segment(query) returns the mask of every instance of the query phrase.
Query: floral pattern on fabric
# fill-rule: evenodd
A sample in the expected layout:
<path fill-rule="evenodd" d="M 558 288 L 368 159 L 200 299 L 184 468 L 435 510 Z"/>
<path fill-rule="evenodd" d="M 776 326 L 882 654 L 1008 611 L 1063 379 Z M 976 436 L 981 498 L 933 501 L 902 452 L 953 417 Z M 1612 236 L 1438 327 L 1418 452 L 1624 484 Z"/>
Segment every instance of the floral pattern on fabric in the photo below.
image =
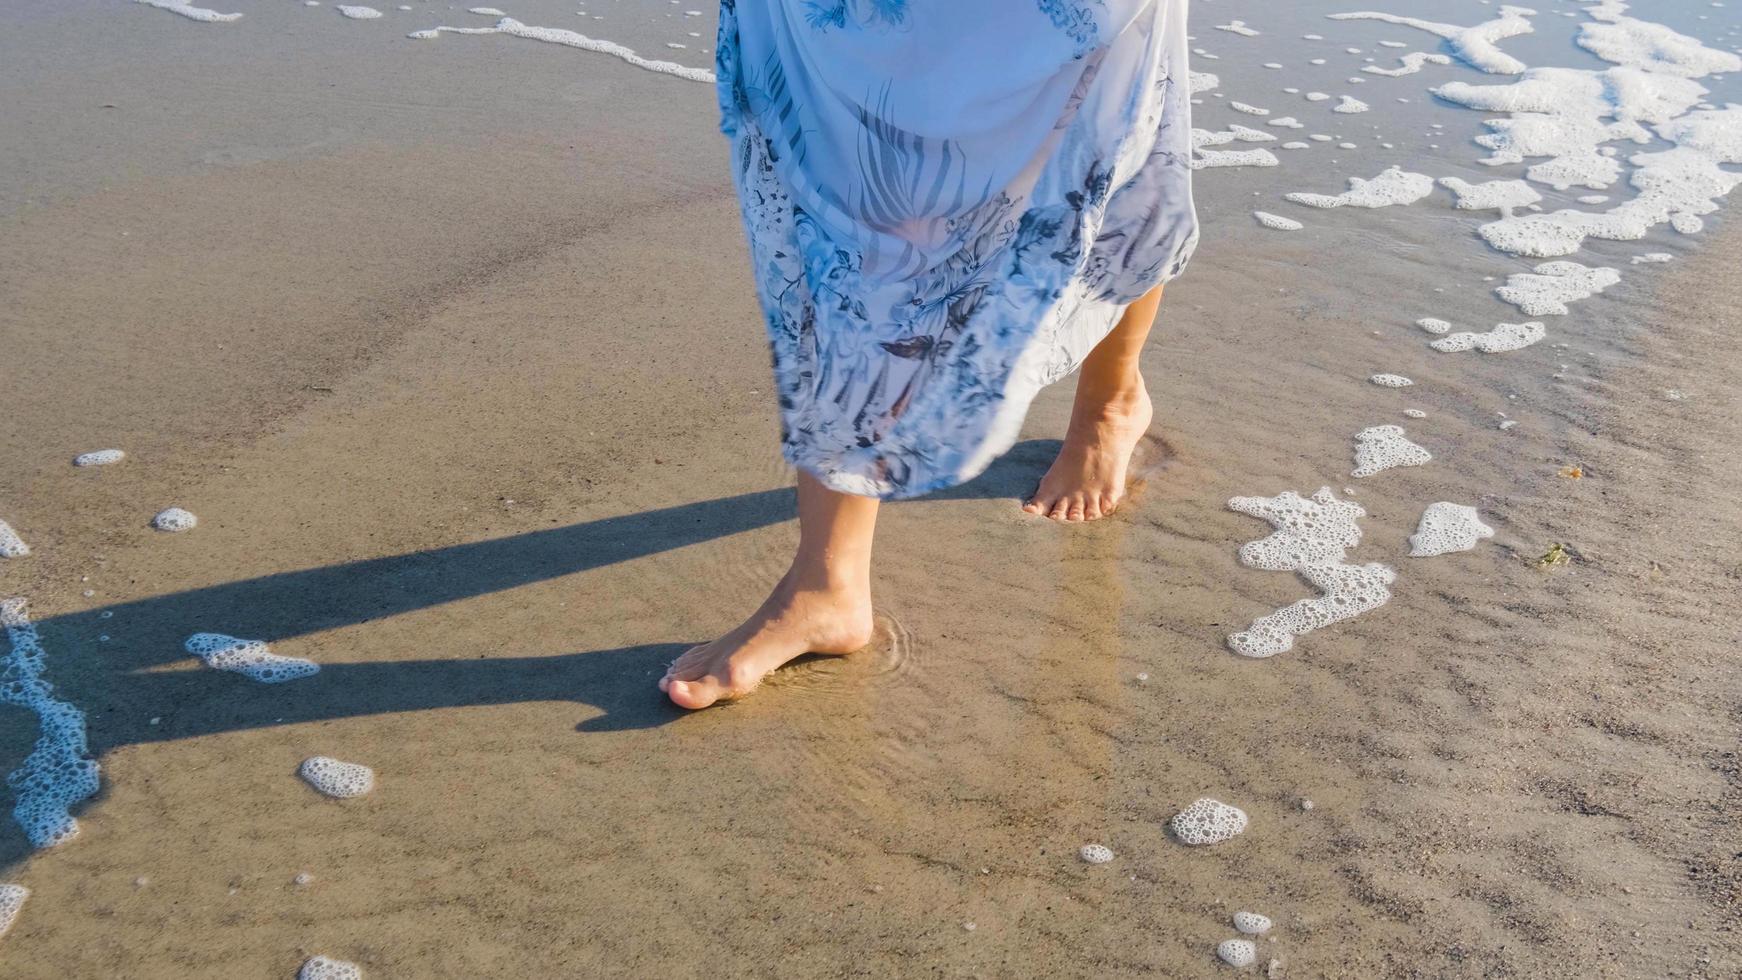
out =
<path fill-rule="evenodd" d="M 716 58 L 723 131 L 732 138 L 732 165 L 772 351 L 785 457 L 837 491 L 892 498 L 914 496 L 970 479 L 1014 442 L 1029 404 L 1040 388 L 1071 373 L 1133 300 L 1181 272 L 1197 240 L 1192 200 L 1184 0 L 1042 0 L 1025 19 L 992 0 L 768 0 L 755 7 L 724 0 Z M 923 63 L 934 47 L 959 58 L 930 78 L 904 79 L 898 66 Z M 988 35 L 964 44 L 929 36 L 978 13 Z M 819 10 L 829 26 L 900 21 L 905 29 L 887 36 L 815 29 Z M 982 70 L 1023 51 L 1027 62 L 1003 71 Z M 1051 7 L 1089 14 L 1092 32 L 1074 17 L 1059 18 Z"/>

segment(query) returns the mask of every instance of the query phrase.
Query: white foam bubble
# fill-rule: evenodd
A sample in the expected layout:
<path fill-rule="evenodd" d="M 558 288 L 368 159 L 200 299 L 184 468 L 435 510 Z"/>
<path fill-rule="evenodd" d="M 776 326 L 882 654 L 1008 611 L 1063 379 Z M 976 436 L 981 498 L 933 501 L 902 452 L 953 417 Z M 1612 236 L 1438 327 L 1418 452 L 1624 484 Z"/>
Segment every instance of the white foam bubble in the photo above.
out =
<path fill-rule="evenodd" d="M 479 6 L 481 7 L 476 7 L 468 8 L 469 13 L 485 16 L 501 17 L 508 16 L 505 12 L 496 8 Z"/>
<path fill-rule="evenodd" d="M 1328 101 L 1331 97 L 1328 93 L 1314 91 L 1306 93 L 1305 98 L 1309 101 L 1315 102 Z"/>
<path fill-rule="evenodd" d="M 1267 228 L 1286 231 L 1297 231 L 1305 227 L 1301 222 L 1281 216 L 1262 211 L 1254 211 L 1253 215 L 1260 224 Z"/>
<path fill-rule="evenodd" d="M 1189 71 L 1189 93 L 1194 95 L 1213 90 L 1220 86 L 1220 79 L 1216 74 L 1207 72 Z"/>
<path fill-rule="evenodd" d="M 1463 210 L 1497 210 L 1509 215 L 1513 209 L 1541 202 L 1542 196 L 1524 180 L 1496 180 L 1474 185 L 1455 177 L 1446 177 L 1439 180 L 1440 185 L 1452 190 L 1457 199 L 1456 208 Z"/>
<path fill-rule="evenodd" d="M 356 19 L 375 19 L 383 16 L 382 12 L 374 8 L 364 6 L 340 4 L 335 8 L 347 18 Z"/>
<path fill-rule="evenodd" d="M 1506 284 L 1494 290 L 1500 299 L 1515 306 L 1528 316 L 1565 315 L 1569 312 L 1567 303 L 1591 297 L 1620 282 L 1620 273 L 1613 268 L 1585 266 L 1577 262 L 1562 260 L 1537 265 L 1532 273 L 1515 273 L 1510 275 Z"/>
<path fill-rule="evenodd" d="M 1260 32 L 1245 25 L 1243 21 L 1239 20 L 1232 20 L 1229 24 L 1223 25 L 1214 25 L 1217 30 L 1233 33 L 1246 37 L 1258 36 Z"/>
<path fill-rule="evenodd" d="M 1582 24 L 1576 44 L 1607 61 L 1685 77 L 1698 77 L 1721 72 L 1742 70 L 1742 56 L 1707 47 L 1695 38 L 1681 34 L 1662 24 L 1641 21 L 1630 17 L 1616 16 Z"/>
<path fill-rule="evenodd" d="M 1301 124 L 1295 117 L 1289 116 L 1277 117 L 1267 120 L 1268 125 L 1284 128 L 1297 129 L 1304 128 L 1304 124 Z"/>
<path fill-rule="evenodd" d="M 1090 864 L 1101 864 L 1109 862 L 1115 857 L 1114 852 L 1107 846 L 1096 843 L 1089 843 L 1082 846 L 1079 851 L 1080 860 Z"/>
<path fill-rule="evenodd" d="M 374 784 L 374 772 L 368 767 L 360 764 L 344 762 L 330 757 L 316 756 L 307 759 L 299 766 L 298 773 L 308 784 L 324 795 L 337 798 L 351 798 L 363 795 L 371 791 Z"/>
<path fill-rule="evenodd" d="M 7 883 L 0 885 L 0 936 L 4 936 L 14 923 L 30 893 L 25 886 Z"/>
<path fill-rule="evenodd" d="M 474 28 L 440 26 L 411 33 L 407 36 L 417 39 L 433 39 L 444 33 L 471 35 L 501 34 L 565 46 L 616 57 L 638 68 L 687 80 L 712 84 L 716 78 L 711 70 L 690 67 L 672 62 L 648 59 L 625 46 L 612 41 L 592 38 L 570 30 L 530 26 L 504 16 L 494 27 Z M 1214 75 L 1204 75 L 1209 88 L 1219 83 Z M 1192 73 L 1193 92 L 1197 91 L 1200 73 Z"/>
<path fill-rule="evenodd" d="M 1631 264 L 1665 263 L 1673 260 L 1673 256 L 1668 253 L 1648 253 L 1632 257 Z"/>
<path fill-rule="evenodd" d="M 1323 487 L 1308 500 L 1288 490 L 1275 497 L 1235 497 L 1228 502 L 1230 509 L 1267 521 L 1276 529 L 1268 537 L 1244 544 L 1239 551 L 1239 560 L 1249 567 L 1277 571 L 1293 571 L 1313 585 L 1321 595 L 1299 601 L 1254 620 L 1248 630 L 1230 635 L 1227 643 L 1235 653 L 1260 659 L 1292 649 L 1294 637 L 1383 605 L 1390 598 L 1389 585 L 1395 578 L 1393 570 L 1376 563 L 1356 567 L 1343 562 L 1348 549 L 1358 544 L 1361 534 L 1356 521 L 1366 513 L 1357 503 L 1338 500 L 1329 487 Z"/>
<path fill-rule="evenodd" d="M 1363 113 L 1369 111 L 1370 106 L 1366 103 L 1347 95 L 1341 95 L 1339 104 L 1331 110 L 1336 113 L 1349 114 Z"/>
<path fill-rule="evenodd" d="M 1426 175 L 1405 171 L 1395 165 L 1371 179 L 1349 177 L 1350 190 L 1338 195 L 1328 195 L 1298 192 L 1284 194 L 1285 200 L 1320 208 L 1333 208 L 1345 206 L 1376 208 L 1412 203 L 1432 193 L 1434 182 Z"/>
<path fill-rule="evenodd" d="M 1402 412 L 1405 416 L 1414 419 L 1421 419 L 1426 418 L 1426 413 L 1418 409 L 1406 409 Z"/>
<path fill-rule="evenodd" d="M 1252 941 L 1241 939 L 1227 939 L 1218 944 L 1216 951 L 1218 958 L 1231 967 L 1243 969 L 1256 963 L 1256 946 Z"/>
<path fill-rule="evenodd" d="M 1411 52 L 1400 57 L 1400 67 L 1393 69 L 1382 68 L 1375 65 L 1365 65 L 1360 69 L 1366 73 L 1391 77 L 1399 77 L 1420 72 L 1425 64 L 1450 64 L 1452 60 L 1449 56 L 1437 53 Z"/>
<path fill-rule="evenodd" d="M 1425 317 L 1415 321 L 1418 327 L 1430 333 L 1443 335 L 1451 330 L 1451 324 L 1447 321 L 1437 318 Z"/>
<path fill-rule="evenodd" d="M 153 517 L 152 526 L 159 530 L 169 532 L 179 532 L 189 530 L 197 525 L 197 516 L 179 507 L 171 507 L 160 512 Z"/>
<path fill-rule="evenodd" d="M 360 967 L 353 963 L 324 956 L 314 956 L 304 962 L 297 975 L 297 980 L 361 980 L 363 975 Z"/>
<path fill-rule="evenodd" d="M 1244 142 L 1266 142 L 1275 141 L 1278 137 L 1265 131 L 1242 126 L 1238 124 L 1231 124 L 1229 130 L 1234 136 L 1236 140 Z"/>
<path fill-rule="evenodd" d="M 280 683 L 312 675 L 319 671 L 319 665 L 309 660 L 273 654 L 265 641 L 241 639 L 218 633 L 196 633 L 185 640 L 184 649 L 214 669 L 238 673 L 262 683 Z"/>
<path fill-rule="evenodd" d="M 1372 375 L 1369 379 L 1371 383 L 1384 387 L 1398 388 L 1411 386 L 1415 383 L 1409 378 L 1397 374 L 1381 373 Z"/>
<path fill-rule="evenodd" d="M 30 548 L 12 527 L 3 520 L 0 520 L 0 558 L 18 558 L 28 556 L 30 552 Z"/>
<path fill-rule="evenodd" d="M 75 456 L 73 462 L 74 466 L 84 467 L 108 465 L 121 461 L 126 454 L 120 449 L 104 449 L 85 453 Z"/>
<path fill-rule="evenodd" d="M 1460 352 L 1474 349 L 1486 353 L 1498 353 L 1514 351 L 1530 346 L 1542 340 L 1546 333 L 1545 326 L 1540 322 L 1533 321 L 1521 324 L 1501 323 L 1488 332 L 1461 332 L 1448 335 L 1429 344 L 1433 349 L 1443 352 Z"/>
<path fill-rule="evenodd" d="M 1242 833 L 1248 824 L 1247 814 L 1240 809 L 1210 798 L 1200 798 L 1170 819 L 1169 827 L 1180 842 L 1194 846 L 1200 846 L 1224 842 Z"/>
<path fill-rule="evenodd" d="M 1229 104 L 1230 108 L 1240 112 L 1253 115 L 1266 116 L 1270 114 L 1270 110 L 1255 106 L 1239 101 L 1230 100 Z"/>
<path fill-rule="evenodd" d="M 1245 935 L 1264 935 L 1274 926 L 1271 919 L 1264 915 L 1247 911 L 1236 911 L 1232 917 L 1232 923 L 1236 930 Z"/>
<path fill-rule="evenodd" d="M 1190 162 L 1191 169 L 1199 169 L 1233 167 L 1272 167 L 1280 165 L 1278 159 L 1269 149 L 1260 148 L 1249 150 L 1218 150 L 1200 149 Z"/>
<path fill-rule="evenodd" d="M 1536 12 L 1528 8 L 1502 5 L 1498 18 L 1468 27 L 1385 13 L 1368 11 L 1333 14 L 1327 16 L 1335 20 L 1375 20 L 1425 31 L 1443 38 L 1451 52 L 1466 63 L 1485 72 L 1497 74 L 1516 74 L 1525 70 L 1524 63 L 1500 50 L 1496 42 L 1534 31 L 1527 17 Z"/>
<path fill-rule="evenodd" d="M 1472 550 L 1481 539 L 1494 537 L 1494 529 L 1481 522 L 1476 507 L 1441 501 L 1430 504 L 1420 520 L 1417 531 L 1409 539 L 1411 557 L 1427 557 Z"/>
<path fill-rule="evenodd" d="M 199 22 L 216 23 L 234 22 L 242 17 L 242 13 L 220 13 L 214 10 L 194 6 L 185 0 L 134 0 L 136 2 L 174 13 Z"/>
<path fill-rule="evenodd" d="M 7 779 L 15 798 L 14 816 L 33 846 L 43 848 L 63 843 L 78 834 L 78 823 L 70 814 L 71 807 L 95 794 L 99 787 L 99 765 L 89 757 L 85 715 L 71 704 L 54 698 L 52 685 L 43 679 L 46 655 L 22 597 L 0 601 L 0 620 L 11 646 L 0 675 L 0 702 L 19 706 L 37 714 L 39 730 L 32 751 Z"/>
<path fill-rule="evenodd" d="M 1357 466 L 1351 474 L 1359 479 L 1393 468 L 1419 466 L 1430 462 L 1433 457 L 1426 449 L 1410 441 L 1401 426 L 1388 424 L 1368 427 L 1356 435 L 1355 461 Z"/>
<path fill-rule="evenodd" d="M 1282 144 L 1282 149 L 1291 150 L 1298 150 L 1310 148 L 1310 143 L 1299 141 L 1290 141 Z"/>

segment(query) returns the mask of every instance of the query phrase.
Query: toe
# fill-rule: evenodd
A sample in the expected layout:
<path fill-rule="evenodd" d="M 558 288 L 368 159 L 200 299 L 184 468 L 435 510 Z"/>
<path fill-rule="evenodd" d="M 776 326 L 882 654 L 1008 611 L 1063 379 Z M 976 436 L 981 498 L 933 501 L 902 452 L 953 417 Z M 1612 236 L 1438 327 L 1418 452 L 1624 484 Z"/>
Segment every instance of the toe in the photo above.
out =
<path fill-rule="evenodd" d="M 1084 520 L 1092 521 L 1098 519 L 1103 516 L 1100 504 L 1099 498 L 1091 496 L 1085 500 L 1083 514 Z"/>
<path fill-rule="evenodd" d="M 1051 519 L 1061 521 L 1067 519 L 1068 513 L 1069 503 L 1068 499 L 1061 497 L 1053 502 L 1046 515 Z"/>
<path fill-rule="evenodd" d="M 1067 519 L 1074 522 L 1081 522 L 1084 518 L 1084 502 L 1081 496 L 1072 496 L 1067 514 Z"/>
<path fill-rule="evenodd" d="M 1022 507 L 1022 510 L 1027 513 L 1039 515 L 1045 513 L 1045 506 L 1037 496 L 1027 501 Z"/>
<path fill-rule="evenodd" d="M 720 699 L 722 691 L 716 680 L 710 676 L 694 680 L 675 680 L 671 682 L 667 691 L 669 697 L 678 706 L 693 710 L 709 707 Z"/>
<path fill-rule="evenodd" d="M 1100 499 L 1101 507 L 1100 507 L 1103 516 L 1113 514 L 1119 505 L 1119 498 L 1113 494 L 1103 494 Z"/>

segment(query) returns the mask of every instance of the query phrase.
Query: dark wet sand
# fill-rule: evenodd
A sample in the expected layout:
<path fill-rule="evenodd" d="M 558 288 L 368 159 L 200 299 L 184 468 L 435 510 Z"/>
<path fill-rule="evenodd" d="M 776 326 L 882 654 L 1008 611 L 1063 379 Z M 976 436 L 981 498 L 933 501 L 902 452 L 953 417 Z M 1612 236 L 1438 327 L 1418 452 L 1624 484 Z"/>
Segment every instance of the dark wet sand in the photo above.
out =
<path fill-rule="evenodd" d="M 0 565 L 0 593 L 29 595 L 60 694 L 86 709 L 104 780 L 73 844 L 34 856 L 11 822 L 0 825 L 1 876 L 34 892 L 1 946 L 8 976 L 288 976 L 313 952 L 359 962 L 369 976 L 1207 976 L 1234 909 L 1266 912 L 1287 976 L 1731 976 L 1742 970 L 1736 535 L 1742 435 L 1731 368 L 1742 354 L 1742 226 L 1717 221 L 1695 248 L 1552 321 L 1550 341 L 1508 356 L 1436 355 L 1410 323 L 1424 314 L 1484 326 L 1513 312 L 1488 298 L 1479 243 L 1436 252 L 1471 220 L 1441 206 L 1325 216 L 1294 237 L 1243 220 L 1270 174 L 1230 173 L 1203 180 L 1206 245 L 1169 295 L 1146 362 L 1168 459 L 1119 518 L 1084 528 L 1028 520 L 1015 503 L 1043 472 L 1070 405 L 1068 384 L 1043 396 L 1016 451 L 973 485 L 885 510 L 876 583 L 882 636 L 866 654 L 783 670 L 744 704 L 684 716 L 652 686 L 672 656 L 734 623 L 776 578 L 795 538 L 789 477 L 776 462 L 768 367 L 708 90 L 541 44 L 412 55 L 383 72 L 361 34 L 300 28 L 274 37 L 296 57 L 256 63 L 171 14 L 32 8 L 0 71 L 43 81 L 0 120 L 21 141 L 0 219 L 1 505 L 37 554 Z M 1345 486 L 1356 429 L 1401 421 L 1437 462 L 1360 481 L 1366 538 L 1354 556 L 1399 568 L 1393 602 L 1261 663 L 1228 654 L 1224 635 L 1306 591 L 1293 577 L 1241 568 L 1234 549 L 1268 529 L 1223 507 L 1228 496 Z M 271 688 L 196 666 L 179 645 L 197 630 L 257 638 L 323 665 L 316 677 Z M 1404 539 L 1433 500 L 1476 503 L 1499 535 L 1470 554 L 1411 561 Z M 1253 824 L 1235 843 L 1191 851 L 1166 839 L 1163 821 L 1204 794 L 1245 807 Z M 292 772 L 315 753 L 374 766 L 376 792 L 344 803 L 318 798 Z M 0 712 L 0 769 L 28 752 L 34 719 Z M 201 516 L 194 532 L 163 536 L 145 522 L 172 503 Z M 120 467 L 75 471 L 71 455 L 115 445 L 130 453 Z M 1525 562 L 1559 540 L 1577 560 L 1545 573 Z M 1364 383 L 1377 370 L 1415 378 L 1404 395 Z M 1119 854 L 1098 868 L 1075 857 L 1092 840 Z"/>

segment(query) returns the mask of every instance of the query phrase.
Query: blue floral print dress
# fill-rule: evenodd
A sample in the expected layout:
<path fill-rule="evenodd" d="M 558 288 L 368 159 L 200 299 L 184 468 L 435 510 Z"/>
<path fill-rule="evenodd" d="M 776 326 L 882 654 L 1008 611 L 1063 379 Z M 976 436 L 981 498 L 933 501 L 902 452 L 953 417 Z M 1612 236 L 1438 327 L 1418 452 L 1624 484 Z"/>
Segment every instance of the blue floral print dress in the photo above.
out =
<path fill-rule="evenodd" d="M 911 497 L 971 479 L 1014 443 L 1027 408 L 1039 389 L 1069 374 L 1116 323 L 1126 305 L 1181 272 L 1197 241 L 1192 195 L 1185 0 L 723 0 L 717 54 L 717 92 L 773 358 L 785 458 L 839 492 L 890 498 Z"/>

